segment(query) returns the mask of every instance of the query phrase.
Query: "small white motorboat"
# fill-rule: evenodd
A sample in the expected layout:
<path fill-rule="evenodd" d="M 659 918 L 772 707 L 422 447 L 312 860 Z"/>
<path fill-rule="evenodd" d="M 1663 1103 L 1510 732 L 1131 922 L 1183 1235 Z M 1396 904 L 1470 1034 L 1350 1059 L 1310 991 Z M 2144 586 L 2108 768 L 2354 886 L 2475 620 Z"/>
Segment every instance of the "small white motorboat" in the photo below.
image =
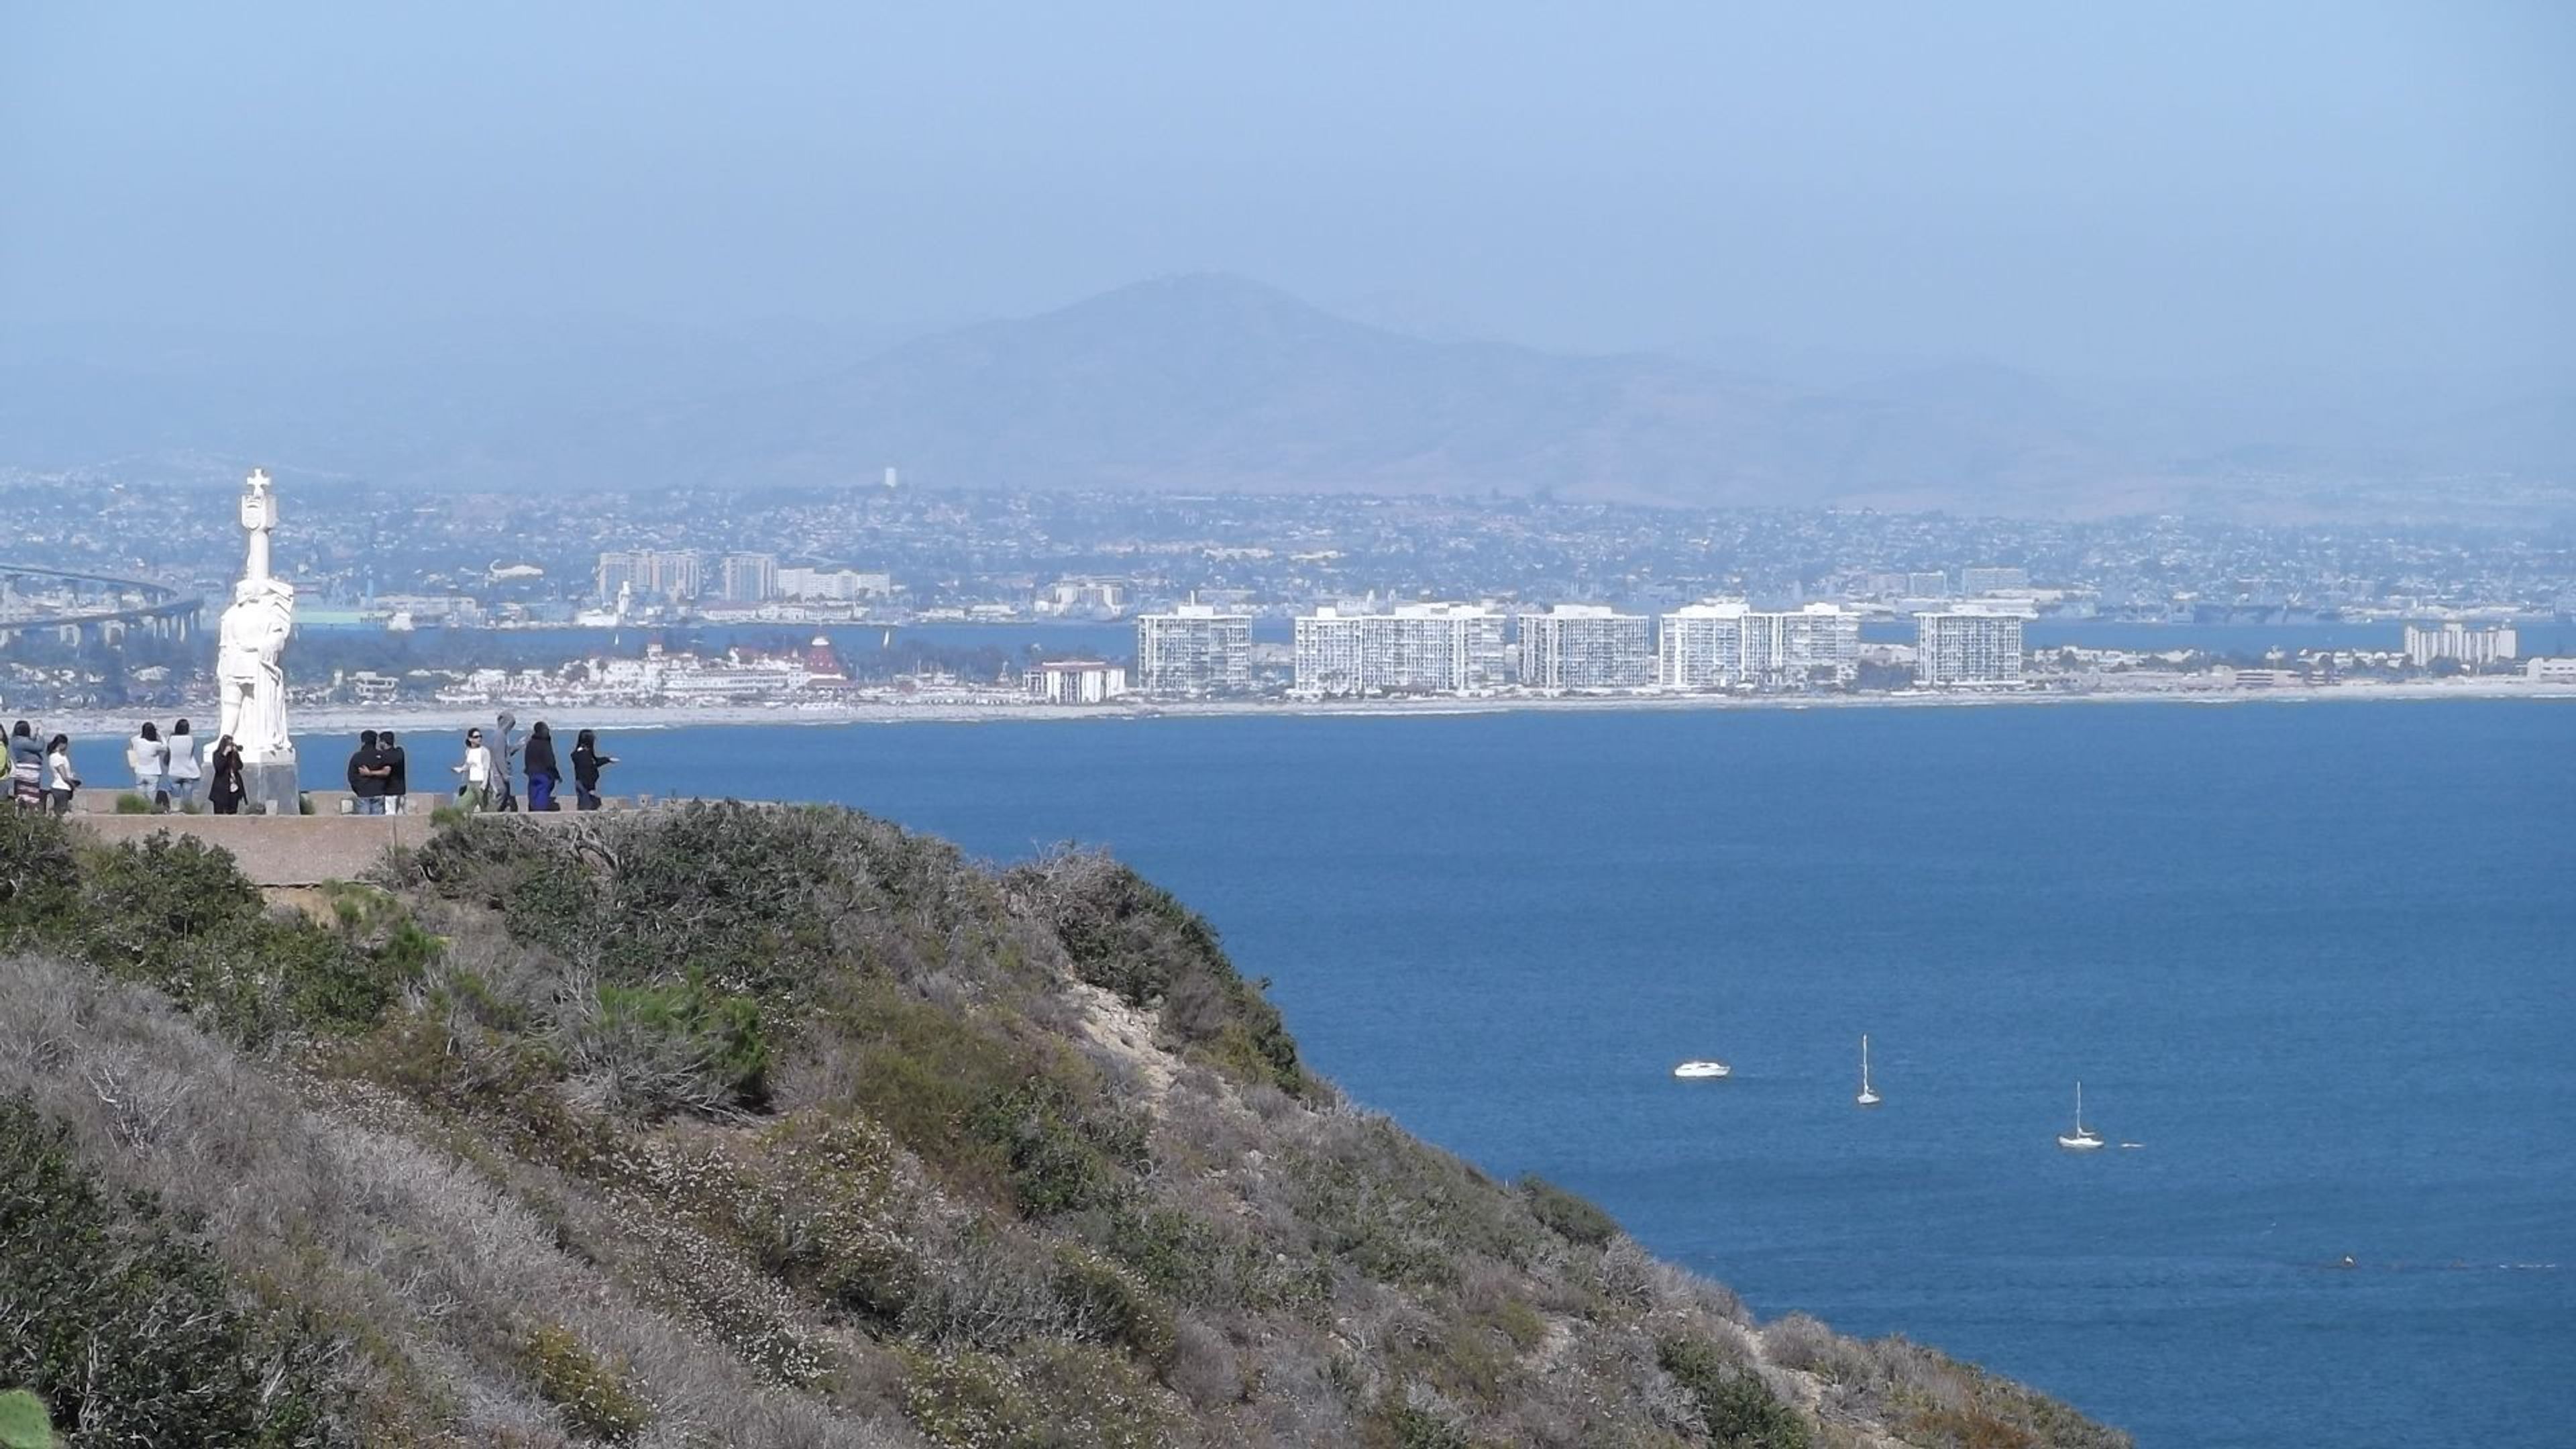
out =
<path fill-rule="evenodd" d="M 1674 1068 L 1672 1074 L 1677 1079 L 1707 1079 L 1724 1078 L 1730 1075 L 1731 1069 L 1727 1064 L 1714 1060 L 1689 1060 L 1681 1063 Z"/>
<path fill-rule="evenodd" d="M 1882 1098 L 1872 1087 L 1869 1070 L 1868 1038 L 1865 1033 L 1861 1038 L 1861 1074 L 1860 1089 L 1855 1100 L 1858 1105 L 1865 1108 L 1880 1105 Z"/>
<path fill-rule="evenodd" d="M 2072 1151 L 2089 1151 L 2101 1149 L 2105 1144 L 2105 1139 L 2084 1125 L 2082 1113 L 2081 1085 L 2079 1080 L 2076 1084 L 2076 1106 L 2074 1131 L 2072 1135 L 2060 1134 L 2056 1140 L 2061 1148 Z"/>

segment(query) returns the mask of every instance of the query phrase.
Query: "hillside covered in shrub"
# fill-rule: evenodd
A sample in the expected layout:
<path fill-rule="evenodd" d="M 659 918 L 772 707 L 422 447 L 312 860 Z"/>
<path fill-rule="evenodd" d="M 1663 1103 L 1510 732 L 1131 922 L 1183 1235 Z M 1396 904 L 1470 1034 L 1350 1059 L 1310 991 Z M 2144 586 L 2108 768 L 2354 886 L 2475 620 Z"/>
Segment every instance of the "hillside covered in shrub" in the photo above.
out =
<path fill-rule="evenodd" d="M 1187 1445 L 2029 1446 L 2127 1443 L 2050 1400 L 1904 1341 L 1853 1342 L 1802 1316 L 1757 1325 L 1726 1289 L 1651 1259 L 1596 1207 L 1538 1180 L 1502 1184 L 1347 1101 L 1306 1067 L 1276 1010 L 1230 966 L 1209 925 L 1111 859 L 1072 852 L 996 871 L 936 842 L 843 810 L 706 806 L 575 821 L 476 817 L 389 861 L 377 880 L 273 905 L 222 854 L 179 839 L 102 849 L 48 818 L 0 819 L 0 1389 L 32 1388 L 67 1444 L 964 1446 Z"/>

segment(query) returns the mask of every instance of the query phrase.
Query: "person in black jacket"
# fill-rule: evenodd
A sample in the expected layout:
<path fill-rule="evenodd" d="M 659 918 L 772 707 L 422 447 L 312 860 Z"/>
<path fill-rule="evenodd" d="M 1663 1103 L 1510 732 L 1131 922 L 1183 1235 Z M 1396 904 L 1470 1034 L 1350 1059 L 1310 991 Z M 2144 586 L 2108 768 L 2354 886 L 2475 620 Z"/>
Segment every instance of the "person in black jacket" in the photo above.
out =
<path fill-rule="evenodd" d="M 528 808 L 532 811 L 555 811 L 554 792 L 561 778 L 561 771 L 556 758 L 549 728 L 545 722 L 539 721 L 532 726 L 524 753 L 525 768 L 528 784 Z"/>
<path fill-rule="evenodd" d="M 594 811 L 600 808 L 599 784 L 601 768 L 616 763 L 615 758 L 599 753 L 594 730 L 584 729 L 578 733 L 571 757 L 576 793 L 576 809 L 582 811 Z"/>
<path fill-rule="evenodd" d="M 395 733 L 389 730 L 380 733 L 378 741 L 381 761 L 386 768 L 383 784 L 384 797 L 390 813 L 403 813 L 408 792 L 407 753 L 398 743 Z"/>
<path fill-rule="evenodd" d="M 355 801 L 355 812 L 362 815 L 384 814 L 384 774 L 378 735 L 374 730 L 362 731 L 358 748 L 350 755 L 346 771 L 346 782 Z"/>
<path fill-rule="evenodd" d="M 220 737 L 208 760 L 209 798 L 214 813 L 221 815 L 236 815 L 245 794 L 244 761 L 241 750 L 229 734 Z"/>

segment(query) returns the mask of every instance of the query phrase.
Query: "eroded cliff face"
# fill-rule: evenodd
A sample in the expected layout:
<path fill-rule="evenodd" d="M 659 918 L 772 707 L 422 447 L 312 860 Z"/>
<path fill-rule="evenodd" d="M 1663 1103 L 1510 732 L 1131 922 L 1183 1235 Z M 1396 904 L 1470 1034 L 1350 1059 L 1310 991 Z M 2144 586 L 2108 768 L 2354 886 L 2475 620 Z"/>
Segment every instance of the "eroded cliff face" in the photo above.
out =
<path fill-rule="evenodd" d="M 2123 1445 L 2057 1403 L 1902 1341 L 1856 1343 L 1798 1316 L 1757 1326 L 1724 1288 L 1652 1260 L 1595 1207 L 1536 1180 L 1504 1185 L 1346 1101 L 1305 1069 L 1276 1011 L 1231 969 L 1208 925 L 1110 859 L 1071 853 L 1002 872 L 853 812 L 713 806 L 576 823 L 473 819 L 305 911 L 271 909 L 222 854 L 181 841 L 94 847 L 50 821 L 0 820 L 0 1320 L 42 1327 L 0 1347 L 0 1383 L 36 1387 L 72 1442 L 753 1445 Z"/>

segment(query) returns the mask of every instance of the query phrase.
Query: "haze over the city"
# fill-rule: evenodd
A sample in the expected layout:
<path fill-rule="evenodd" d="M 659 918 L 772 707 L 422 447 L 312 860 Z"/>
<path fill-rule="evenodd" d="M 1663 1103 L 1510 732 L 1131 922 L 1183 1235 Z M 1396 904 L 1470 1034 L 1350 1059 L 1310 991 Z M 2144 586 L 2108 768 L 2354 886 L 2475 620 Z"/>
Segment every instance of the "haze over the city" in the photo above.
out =
<path fill-rule="evenodd" d="M 2277 474 L 2321 487 L 2502 477 L 2506 516 L 2560 515 L 2576 441 L 2566 330 L 2576 241 L 2576 19 L 2554 6 L 1970 7 L 1772 16 L 1685 5 L 1584 8 L 1489 4 L 1251 12 L 1190 6 L 851 8 L 448 7 L 413 18 L 322 5 L 170 12 L 21 7 L 0 45 L 1 464 L 49 467 L 259 451 L 287 468 L 384 480 L 652 482 L 613 446 L 648 415 L 699 477 L 712 457 L 753 485 L 904 462 L 927 482 L 1263 486 L 1456 487 L 1699 502 L 1974 503 L 2020 511 L 2174 506 L 2215 477 L 2232 508 Z M 1095 305 L 1082 336 L 956 333 L 1163 278 L 1218 274 L 1226 301 L 1174 319 Z M 1454 410 L 1431 440 L 1310 402 L 1316 394 L 1373 396 L 1387 367 Z M 995 413 L 1091 419 L 1122 400 L 1154 423 L 1105 443 L 1070 423 L 994 443 Z M 1170 389 L 1158 375 L 1244 357 L 1247 376 L 1215 397 Z M 943 340 L 889 398 L 884 350 L 929 333 Z M 1044 369 L 1023 392 L 984 365 L 987 344 Z M 1388 350 L 1396 341 L 1511 343 L 1500 354 Z M 1617 397 L 1534 419 L 1527 397 Z M 1434 404 L 1398 386 L 1386 406 L 1409 417 Z M 1598 353 L 1658 355 L 1604 377 Z M 1356 325 L 1335 335 L 1288 296 Z"/>

